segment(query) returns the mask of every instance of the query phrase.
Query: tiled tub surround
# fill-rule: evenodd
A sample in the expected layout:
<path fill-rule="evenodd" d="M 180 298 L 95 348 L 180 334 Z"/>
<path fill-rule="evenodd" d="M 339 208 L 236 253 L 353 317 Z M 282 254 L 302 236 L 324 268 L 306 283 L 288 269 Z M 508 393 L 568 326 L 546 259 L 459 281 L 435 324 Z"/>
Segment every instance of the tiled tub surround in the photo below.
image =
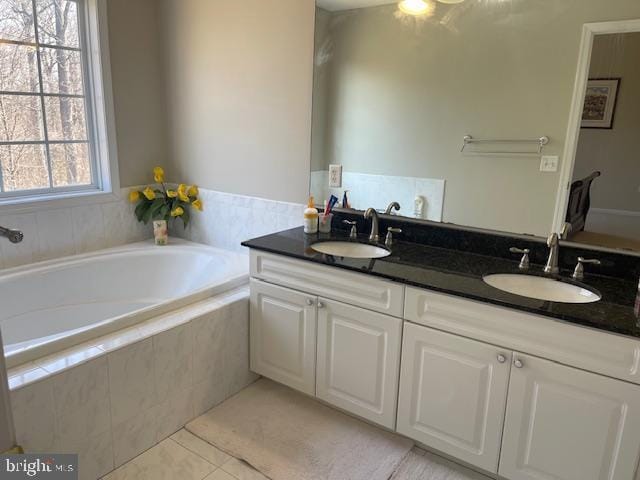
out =
<path fill-rule="evenodd" d="M 9 268 L 32 263 L 76 254 L 80 254 L 139 241 L 153 237 L 151 227 L 138 223 L 134 215 L 134 206 L 127 201 L 129 188 L 119 191 L 115 200 L 82 206 L 37 210 L 33 208 L 7 213 L 0 206 L 0 225 L 23 231 L 25 236 L 22 243 L 14 245 L 4 239 L 0 239 L 0 268 Z"/>
<path fill-rule="evenodd" d="M 155 246 L 151 240 L 6 270 L 0 273 L 0 304 L 4 305 L 0 318 L 7 366 L 11 367 L 108 333 L 115 331 L 246 284 L 248 280 L 248 263 L 245 255 L 177 239 L 167 246 Z"/>
<path fill-rule="evenodd" d="M 239 391 L 258 377 L 249 371 L 248 340 L 248 289 L 244 287 L 199 303 L 56 355 L 10 371 L 11 399 L 18 441 L 29 452 L 76 452 L 80 454 L 80 479 L 95 479 L 123 464 L 180 429 L 183 425 Z"/>
<path fill-rule="evenodd" d="M 187 229 L 183 229 L 180 222 L 176 223 L 170 231 L 170 235 L 175 235 L 194 242 L 234 251 L 247 251 L 241 246 L 241 242 L 249 238 L 268 234 L 302 225 L 304 205 L 220 192 L 200 188 L 200 196 L 204 203 L 204 211 L 200 213 L 194 213 L 191 218 L 191 222 Z"/>
<path fill-rule="evenodd" d="M 401 207 L 399 214 L 408 217 L 414 218 L 414 201 L 417 196 L 423 197 L 425 203 L 420 218 L 438 222 L 442 221 L 444 204 L 445 188 L 445 180 L 439 179 L 368 174 L 353 172 L 343 172 L 342 188 L 329 188 L 329 171 L 316 171 L 311 173 L 311 193 L 316 196 L 316 203 L 321 204 L 333 194 L 341 201 L 344 190 L 349 190 L 349 197 L 352 207 L 361 210 L 365 210 L 370 207 L 383 211 L 387 208 L 388 204 L 395 201 L 399 203 Z"/>
<path fill-rule="evenodd" d="M 136 242 L 153 237 L 152 227 L 138 222 L 134 214 L 135 206 L 128 201 L 129 191 L 137 187 L 121 189 L 116 200 L 98 204 L 49 210 L 3 213 L 0 206 L 0 225 L 22 230 L 26 237 L 21 244 L 15 245 L 0 239 L 0 269 L 9 268 L 70 255 L 85 253 Z M 304 205 L 200 189 L 200 195 L 204 203 L 204 212 L 193 214 L 190 226 L 185 231 L 180 221 L 173 222 L 170 228 L 170 235 L 233 251 L 247 251 L 239 245 L 243 240 L 301 225 Z"/>

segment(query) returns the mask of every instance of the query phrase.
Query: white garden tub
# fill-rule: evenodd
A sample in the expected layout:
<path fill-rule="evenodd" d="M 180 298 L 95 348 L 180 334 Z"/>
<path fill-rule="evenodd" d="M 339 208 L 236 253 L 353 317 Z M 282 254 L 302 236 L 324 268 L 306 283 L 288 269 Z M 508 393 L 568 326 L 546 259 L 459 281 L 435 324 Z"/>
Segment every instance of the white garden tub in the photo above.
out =
<path fill-rule="evenodd" d="M 174 240 L 170 246 L 157 247 L 148 241 L 97 252 L 0 271 L 0 326 L 4 343 L 4 352 L 9 367 L 53 353 L 70 346 L 104 335 L 240 286 L 248 281 L 248 256 L 180 240 Z"/>

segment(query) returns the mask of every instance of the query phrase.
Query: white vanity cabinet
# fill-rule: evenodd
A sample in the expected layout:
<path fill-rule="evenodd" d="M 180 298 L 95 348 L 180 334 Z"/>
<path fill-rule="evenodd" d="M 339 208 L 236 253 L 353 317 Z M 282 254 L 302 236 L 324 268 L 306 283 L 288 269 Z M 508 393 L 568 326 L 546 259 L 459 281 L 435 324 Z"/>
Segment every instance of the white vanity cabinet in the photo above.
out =
<path fill-rule="evenodd" d="M 261 252 L 251 252 L 251 296 L 250 321 L 251 369 L 255 372 L 303 392 L 317 397 L 335 406 L 390 429 L 395 429 L 401 346 L 404 287 L 387 281 L 323 266 L 303 263 L 288 258 Z"/>
<path fill-rule="evenodd" d="M 397 431 L 424 444 L 489 472 L 497 472 L 512 353 L 494 346 L 405 322 L 397 426 Z"/>
<path fill-rule="evenodd" d="M 256 372 L 413 439 L 427 447 L 506 480 L 633 480 L 640 458 L 640 340 L 581 327 L 541 316 L 403 285 L 375 277 L 262 252 L 251 251 L 251 368 Z"/>
<path fill-rule="evenodd" d="M 488 472 L 498 472 L 502 478 L 513 480 L 631 480 L 636 470 L 640 448 L 640 387 L 538 358 L 505 350 L 495 346 L 412 324 L 405 323 L 398 410 L 397 431 L 430 447 Z"/>
<path fill-rule="evenodd" d="M 317 384 L 316 393 L 319 398 L 336 406 L 391 429 L 395 428 L 398 377 L 402 331 L 402 323 L 401 319 L 332 301 L 320 299 L 318 305 Z"/>
<path fill-rule="evenodd" d="M 289 289 L 268 284 L 251 278 L 250 289 L 250 364 L 253 371 L 300 391 L 311 395 L 315 395 L 316 333 L 317 316 L 316 297 Z"/>
<path fill-rule="evenodd" d="M 511 374 L 499 474 L 511 480 L 632 480 L 637 467 L 640 448 L 640 387 L 627 383 L 522 354 L 516 354 Z"/>

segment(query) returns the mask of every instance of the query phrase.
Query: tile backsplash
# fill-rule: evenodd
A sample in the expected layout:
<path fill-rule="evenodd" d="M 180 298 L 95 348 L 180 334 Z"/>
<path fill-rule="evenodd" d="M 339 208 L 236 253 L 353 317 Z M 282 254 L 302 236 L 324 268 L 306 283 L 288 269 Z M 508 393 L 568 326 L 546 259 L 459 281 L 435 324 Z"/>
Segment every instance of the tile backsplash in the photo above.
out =
<path fill-rule="evenodd" d="M 0 239 L 0 268 L 9 268 L 26 264 L 75 254 L 79 254 L 143 240 L 152 236 L 151 226 L 146 226 L 138 223 L 133 212 L 134 206 L 128 203 L 127 196 L 129 189 L 122 189 L 117 200 L 105 203 L 56 209 L 50 209 L 25 213 L 0 213 L 0 225 L 23 231 L 25 240 L 19 244 L 12 244 L 4 239 Z"/>
<path fill-rule="evenodd" d="M 353 208 L 364 210 L 371 207 L 384 211 L 391 202 L 399 202 L 401 209 L 399 214 L 407 217 L 424 219 L 441 222 L 443 217 L 444 199 L 446 182 L 442 179 L 366 174 L 362 173 L 345 171 L 342 177 L 342 188 L 329 188 L 329 171 L 311 171 L 311 192 L 316 198 L 316 203 L 322 203 L 333 194 L 341 200 L 345 190 L 349 191 L 349 200 Z M 415 197 L 422 197 L 424 204 L 420 215 L 416 215 L 414 205 Z"/>

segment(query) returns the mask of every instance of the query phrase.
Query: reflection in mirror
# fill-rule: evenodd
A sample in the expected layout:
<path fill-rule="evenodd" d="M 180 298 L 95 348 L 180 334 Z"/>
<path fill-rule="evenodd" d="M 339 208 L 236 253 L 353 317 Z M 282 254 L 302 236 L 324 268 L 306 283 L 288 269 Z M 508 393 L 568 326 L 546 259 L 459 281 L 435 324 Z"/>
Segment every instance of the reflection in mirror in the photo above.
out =
<path fill-rule="evenodd" d="M 593 44 L 582 124 L 575 162 L 566 220 L 573 225 L 570 240 L 599 246 L 640 251 L 640 169 L 638 137 L 640 133 L 640 32 L 618 34 L 596 35 Z"/>
<path fill-rule="evenodd" d="M 347 190 L 351 207 L 361 210 L 371 207 L 384 211 L 393 200 L 402 206 L 397 214 L 473 227 L 546 237 L 557 225 L 562 194 L 571 182 L 562 177 L 565 149 L 583 24 L 600 20 L 640 18 L 640 3 L 635 0 L 533 0 L 466 0 L 452 5 L 436 0 L 416 1 L 429 7 L 418 15 L 408 13 L 401 3 L 376 0 L 317 0 L 311 179 L 311 192 L 319 203 L 333 194 L 341 199 Z M 611 142 L 617 144 L 615 129 L 623 117 L 621 103 L 626 81 L 622 79 Z M 601 164 L 575 168 L 576 181 L 604 168 Z M 604 187 L 596 194 L 602 175 L 592 182 L 592 199 L 610 196 Z M 598 77 L 622 76 L 606 69 L 593 74 Z M 621 55 L 623 47 L 620 41 L 611 41 L 612 48 Z M 607 202 L 599 202 L 598 209 L 612 209 Z M 590 241 L 576 236 L 580 229 L 574 229 L 574 241 Z M 606 130 L 590 130 L 595 137 Z M 465 146 L 465 136 L 473 137 Z M 598 210 L 592 207 L 589 218 Z"/>

